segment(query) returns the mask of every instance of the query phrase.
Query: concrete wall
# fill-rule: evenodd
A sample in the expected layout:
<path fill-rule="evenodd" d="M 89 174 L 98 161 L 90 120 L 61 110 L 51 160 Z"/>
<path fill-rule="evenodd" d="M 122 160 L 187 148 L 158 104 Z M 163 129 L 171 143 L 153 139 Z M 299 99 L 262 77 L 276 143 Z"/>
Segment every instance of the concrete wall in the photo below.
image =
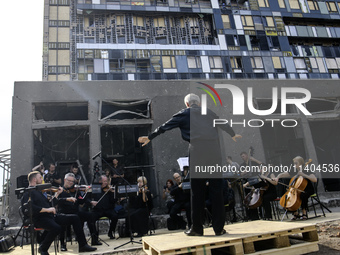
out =
<path fill-rule="evenodd" d="M 175 113 L 184 107 L 183 97 L 190 92 L 202 94 L 202 90 L 196 89 L 203 86 L 196 81 L 89 81 L 87 82 L 16 82 L 14 88 L 12 122 L 12 164 L 11 181 L 12 185 L 10 197 L 10 206 L 11 224 L 18 223 L 18 210 L 19 202 L 14 194 L 17 176 L 28 174 L 34 165 L 33 129 L 38 129 L 62 126 L 69 127 L 78 125 L 89 126 L 90 140 L 89 154 L 94 155 L 101 150 L 100 139 L 100 127 L 104 123 L 98 120 L 99 100 L 120 100 L 151 99 L 151 106 L 152 120 L 147 123 L 152 123 L 152 129 L 157 127 L 168 119 Z M 172 130 L 155 139 L 145 150 L 151 150 L 154 167 L 148 175 L 154 180 L 149 186 L 155 195 L 160 195 L 156 200 L 161 204 L 161 191 L 167 179 L 172 178 L 173 170 L 178 169 L 177 158 L 187 155 L 188 144 L 181 139 L 179 130 Z M 232 84 L 238 86 L 246 96 L 247 87 L 252 87 L 254 91 L 254 96 L 260 98 L 272 98 L 271 87 L 300 87 L 308 89 L 314 97 L 331 98 L 340 97 L 340 87 L 337 81 L 327 80 L 211 80 L 204 82 L 210 85 L 219 84 Z M 79 102 L 87 101 L 89 106 L 89 119 L 79 123 L 75 121 L 65 122 L 32 122 L 33 111 L 32 104 L 39 102 Z M 225 155 L 232 155 L 236 162 L 241 162 L 239 155 L 240 151 L 247 151 L 250 145 L 256 148 L 256 158 L 265 161 L 261 136 L 259 128 L 244 128 L 239 125 L 234 128 L 236 132 L 242 135 L 243 139 L 234 144 L 228 135 L 223 135 L 224 143 L 223 148 Z M 232 101 L 229 91 L 220 89 L 218 91 L 222 98 L 228 98 L 223 103 L 223 107 L 216 107 L 208 95 L 208 106 L 215 111 L 222 118 L 238 120 L 255 118 L 259 120 L 259 116 L 254 116 L 246 109 L 245 116 L 232 116 Z M 295 115 L 294 118 L 300 119 L 303 124 L 302 131 L 305 137 L 308 156 L 316 159 L 316 154 L 307 121 L 305 115 Z M 123 121 L 117 122 L 108 122 L 104 124 L 114 125 L 127 123 L 132 125 L 139 122 L 131 119 L 127 122 Z M 94 161 L 90 160 L 92 169 Z"/>

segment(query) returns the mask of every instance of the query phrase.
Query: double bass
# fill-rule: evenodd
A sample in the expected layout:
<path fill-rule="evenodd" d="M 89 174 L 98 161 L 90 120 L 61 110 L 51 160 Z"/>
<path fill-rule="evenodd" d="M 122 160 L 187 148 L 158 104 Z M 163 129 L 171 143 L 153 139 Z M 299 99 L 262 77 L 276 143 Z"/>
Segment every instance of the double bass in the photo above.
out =
<path fill-rule="evenodd" d="M 284 208 L 289 211 L 295 211 L 299 209 L 301 205 L 302 201 L 300 197 L 300 194 L 305 191 L 304 190 L 309 182 L 304 178 L 301 176 L 297 175 L 293 177 L 292 177 L 289 183 L 288 189 L 287 190 L 285 194 L 281 197 L 280 201 L 280 205 Z M 312 162 L 311 158 L 307 161 L 304 166 L 306 166 Z"/>

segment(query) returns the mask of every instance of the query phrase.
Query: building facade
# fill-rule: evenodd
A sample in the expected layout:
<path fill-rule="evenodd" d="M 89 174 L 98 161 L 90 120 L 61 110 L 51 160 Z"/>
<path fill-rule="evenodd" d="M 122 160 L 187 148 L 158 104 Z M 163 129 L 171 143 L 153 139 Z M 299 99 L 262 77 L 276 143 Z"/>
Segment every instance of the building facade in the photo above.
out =
<path fill-rule="evenodd" d="M 294 0 L 157 0 L 45 0 L 44 44 L 43 61 L 43 81 L 95 80 L 145 80 L 226 79 L 251 79 L 255 78 L 266 79 L 339 79 L 340 59 L 340 1 Z"/>

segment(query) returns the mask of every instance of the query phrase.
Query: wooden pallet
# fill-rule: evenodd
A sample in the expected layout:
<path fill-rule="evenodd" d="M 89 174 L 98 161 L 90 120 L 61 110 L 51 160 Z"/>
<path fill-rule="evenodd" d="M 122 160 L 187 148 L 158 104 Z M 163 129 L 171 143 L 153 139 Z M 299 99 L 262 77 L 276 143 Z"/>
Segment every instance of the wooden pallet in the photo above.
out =
<path fill-rule="evenodd" d="M 143 250 L 150 255 L 175 254 L 184 254 L 188 253 L 195 254 L 210 254 L 214 250 L 220 250 L 227 254 L 280 254 L 284 255 L 293 254 L 302 254 L 310 252 L 318 251 L 318 236 L 315 226 L 307 223 L 297 223 L 266 221 L 255 221 L 224 226 L 228 234 L 221 236 L 215 236 L 212 228 L 204 229 L 204 237 L 188 237 L 182 232 L 173 233 L 164 235 L 143 237 Z M 296 244 L 292 244 L 292 237 L 299 237 L 300 243 Z"/>

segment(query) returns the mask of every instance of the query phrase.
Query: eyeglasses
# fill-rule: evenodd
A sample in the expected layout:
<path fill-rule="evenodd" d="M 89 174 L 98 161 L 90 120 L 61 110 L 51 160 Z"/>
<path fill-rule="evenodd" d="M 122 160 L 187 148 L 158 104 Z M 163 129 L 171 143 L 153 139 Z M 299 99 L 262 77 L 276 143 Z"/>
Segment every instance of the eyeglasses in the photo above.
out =
<path fill-rule="evenodd" d="M 69 182 L 74 182 L 74 180 L 65 179 Z"/>

